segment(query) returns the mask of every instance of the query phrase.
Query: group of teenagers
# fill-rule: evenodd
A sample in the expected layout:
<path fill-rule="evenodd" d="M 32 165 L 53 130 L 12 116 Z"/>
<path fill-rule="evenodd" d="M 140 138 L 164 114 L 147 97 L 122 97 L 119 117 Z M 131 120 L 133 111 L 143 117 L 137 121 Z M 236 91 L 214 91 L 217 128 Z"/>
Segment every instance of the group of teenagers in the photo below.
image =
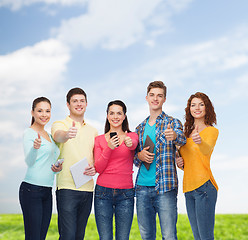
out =
<path fill-rule="evenodd" d="M 159 218 L 162 239 L 169 240 L 177 240 L 177 204 L 178 182 L 176 165 L 184 171 L 183 184 L 183 191 L 185 195 L 187 212 L 193 234 L 195 240 L 214 240 L 215 209 L 218 187 L 211 172 L 210 160 L 218 135 L 218 131 L 214 126 L 216 122 L 216 116 L 213 105 L 206 94 L 198 92 L 189 97 L 185 111 L 185 121 L 184 128 L 179 120 L 168 115 L 161 109 L 166 100 L 166 87 L 162 81 L 153 81 L 148 85 L 146 99 L 149 106 L 150 115 L 140 124 L 136 128 L 135 132 L 130 132 L 126 105 L 120 100 L 115 100 L 108 103 L 104 134 L 98 135 L 97 130 L 86 122 L 84 116 L 87 106 L 87 95 L 81 88 L 74 88 L 68 91 L 66 98 L 69 115 L 63 120 L 53 122 L 50 135 L 44 128 L 51 118 L 51 101 L 45 97 L 36 98 L 33 102 L 31 113 L 32 117 L 31 126 L 25 130 L 23 139 L 25 158 L 28 168 L 24 179 L 20 186 L 19 197 L 23 215 L 26 240 L 45 240 L 52 214 L 52 186 L 56 174 L 56 198 L 58 217 L 59 240 L 80 240 L 84 239 L 86 225 L 91 211 L 93 199 L 96 224 L 100 240 L 113 240 L 113 215 L 115 220 L 115 239 L 120 240 L 128 240 L 133 220 L 135 197 L 139 230 L 143 240 L 156 240 L 156 214 Z M 88 165 L 82 173 L 89 176 L 98 175 L 95 187 L 92 179 L 77 189 L 70 171 L 70 167 L 84 158 L 88 159 Z M 133 163 L 138 169 L 136 181 L 133 185 Z M 149 146 L 144 145 L 148 135 L 154 146 L 154 150 Z M 55 165 L 56 160 L 62 158 L 64 162 Z M 118 133 L 112 136 L 112 132 Z"/>

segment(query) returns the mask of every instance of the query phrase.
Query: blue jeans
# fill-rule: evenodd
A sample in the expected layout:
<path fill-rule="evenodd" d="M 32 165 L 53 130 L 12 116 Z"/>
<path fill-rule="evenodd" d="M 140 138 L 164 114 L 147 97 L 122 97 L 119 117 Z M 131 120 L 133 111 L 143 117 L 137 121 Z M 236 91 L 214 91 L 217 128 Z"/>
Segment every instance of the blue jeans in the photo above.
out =
<path fill-rule="evenodd" d="M 136 188 L 136 196 L 137 200 L 136 204 L 137 212 L 138 224 L 141 236 L 143 240 L 156 240 L 156 214 L 158 213 L 162 235 L 162 239 L 171 240 L 177 240 L 177 232 L 176 228 L 177 218 L 177 190 L 175 189 L 170 191 L 163 194 L 157 194 L 154 187 L 143 186 L 137 185 Z"/>
<path fill-rule="evenodd" d="M 187 212 L 190 223 L 195 240 L 214 240 L 214 231 L 215 213 L 215 209 L 217 198 L 217 192 L 216 188 L 212 184 L 210 180 L 198 188 L 192 191 L 185 193 L 186 204 Z"/>
<path fill-rule="evenodd" d="M 95 192 L 94 205 L 95 213 L 95 217 L 100 240 L 113 240 L 113 214 L 115 214 L 115 226 L 116 230 L 115 235 L 116 240 L 128 240 L 131 228 L 133 218 L 134 206 L 134 189 L 118 189 L 108 188 L 96 185 Z"/>
<path fill-rule="evenodd" d="M 84 239 L 86 225 L 91 211 L 93 196 L 93 192 L 78 191 L 66 189 L 61 189 L 56 191 L 57 208 L 58 214 L 58 222 L 59 236 L 60 234 L 59 240 L 80 240 Z"/>
<path fill-rule="evenodd" d="M 19 193 L 19 199 L 23 214 L 24 225 L 25 233 L 25 240 L 45 240 L 46 236 L 49 226 L 51 218 L 52 210 L 52 187 L 47 187 L 39 186 L 31 184 L 24 182 L 22 182 L 20 186 Z"/>

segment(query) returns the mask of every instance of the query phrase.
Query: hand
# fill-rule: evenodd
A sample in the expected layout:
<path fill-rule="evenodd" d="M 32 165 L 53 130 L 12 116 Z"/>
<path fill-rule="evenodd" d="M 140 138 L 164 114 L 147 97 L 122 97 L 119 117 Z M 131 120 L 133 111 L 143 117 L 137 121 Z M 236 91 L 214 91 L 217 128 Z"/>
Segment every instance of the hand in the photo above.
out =
<path fill-rule="evenodd" d="M 167 129 L 164 131 L 166 139 L 168 140 L 166 141 L 172 141 L 176 139 L 177 135 L 173 129 L 172 129 L 170 124 L 168 124 Z"/>
<path fill-rule="evenodd" d="M 133 143 L 131 137 L 127 136 L 127 132 L 126 130 L 125 135 L 124 142 L 126 146 L 130 148 L 131 146 L 132 148 Z"/>
<path fill-rule="evenodd" d="M 96 170 L 95 170 L 94 166 L 88 165 L 85 169 L 84 174 L 83 172 L 84 175 L 93 176 L 96 174 Z"/>
<path fill-rule="evenodd" d="M 64 163 L 59 163 L 57 168 L 54 163 L 52 166 L 51 169 L 53 172 L 60 172 L 62 169 L 62 164 Z"/>
<path fill-rule="evenodd" d="M 114 149 L 119 146 L 119 139 L 118 135 L 117 135 L 113 136 L 113 137 L 109 139 L 108 143 L 108 147 L 112 149 Z"/>
<path fill-rule="evenodd" d="M 151 147 L 149 146 L 147 147 L 145 147 L 142 151 L 138 153 L 138 157 L 141 161 L 149 163 L 152 163 L 154 158 L 155 153 L 154 155 L 154 153 L 151 153 L 147 150 Z"/>
<path fill-rule="evenodd" d="M 176 163 L 177 167 L 183 169 L 184 167 L 184 161 L 182 157 L 179 157 L 178 153 L 176 153 Z"/>
<path fill-rule="evenodd" d="M 75 127 L 75 123 L 73 120 L 72 125 L 71 129 L 70 127 L 66 134 L 66 138 L 69 139 L 75 138 L 77 134 L 77 128 Z"/>
<path fill-rule="evenodd" d="M 36 149 L 39 149 L 41 145 L 41 138 L 39 132 L 38 134 L 38 139 L 37 137 L 34 141 L 33 147 Z"/>
<path fill-rule="evenodd" d="M 196 124 L 195 128 L 192 133 L 191 137 L 193 141 L 197 144 L 201 144 L 201 138 L 199 134 L 198 127 Z"/>

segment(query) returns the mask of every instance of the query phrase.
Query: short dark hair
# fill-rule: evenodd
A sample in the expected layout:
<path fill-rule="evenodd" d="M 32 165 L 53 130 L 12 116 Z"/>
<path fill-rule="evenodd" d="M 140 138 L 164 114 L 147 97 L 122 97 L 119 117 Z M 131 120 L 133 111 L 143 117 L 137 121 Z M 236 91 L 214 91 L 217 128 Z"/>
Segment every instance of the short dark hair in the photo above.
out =
<path fill-rule="evenodd" d="M 80 95 L 84 95 L 85 97 L 86 103 L 87 101 L 87 96 L 84 90 L 80 88 L 77 87 L 75 88 L 70 89 L 68 93 L 67 94 L 66 99 L 68 104 L 70 104 L 70 100 L 72 96 L 79 94 Z"/>
<path fill-rule="evenodd" d="M 110 106 L 115 105 L 121 106 L 124 114 L 126 115 L 127 109 L 125 103 L 120 100 L 115 100 L 110 102 L 109 101 L 107 108 L 107 114 L 108 114 Z M 129 124 L 128 121 L 127 116 L 126 116 L 122 124 L 122 129 L 125 133 L 125 131 L 130 132 L 129 128 Z M 110 129 L 110 124 L 107 118 L 106 117 L 105 128 L 105 133 L 107 133 Z"/>
<path fill-rule="evenodd" d="M 167 93 L 167 88 L 162 81 L 154 81 L 150 83 L 147 88 L 147 96 L 148 94 L 152 88 L 159 88 L 163 89 L 165 98 Z"/>
<path fill-rule="evenodd" d="M 38 103 L 43 102 L 47 102 L 51 107 L 51 103 L 49 99 L 45 97 L 39 97 L 35 99 L 34 98 L 32 105 L 32 110 L 33 112 L 36 107 Z M 32 126 L 35 120 L 34 117 L 32 117 L 31 122 L 31 126 Z"/>

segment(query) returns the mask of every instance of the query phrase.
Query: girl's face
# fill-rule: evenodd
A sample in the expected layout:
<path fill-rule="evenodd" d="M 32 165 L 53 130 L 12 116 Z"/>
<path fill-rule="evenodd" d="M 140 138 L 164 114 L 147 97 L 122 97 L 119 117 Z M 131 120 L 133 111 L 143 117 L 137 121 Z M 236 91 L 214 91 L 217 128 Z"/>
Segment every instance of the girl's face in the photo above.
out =
<path fill-rule="evenodd" d="M 121 106 L 117 105 L 113 105 L 111 106 L 110 106 L 108 111 L 107 118 L 110 124 L 110 127 L 115 128 L 121 127 L 124 120 L 126 116 L 125 115 Z"/>
<path fill-rule="evenodd" d="M 206 112 L 205 109 L 205 105 L 202 99 L 198 98 L 193 98 L 190 105 L 190 112 L 192 116 L 196 119 L 203 119 L 201 118 L 205 119 Z"/>
<path fill-rule="evenodd" d="M 32 110 L 31 113 L 34 118 L 34 123 L 45 126 L 49 121 L 51 117 L 51 106 L 48 102 L 42 101 L 44 102 L 39 102 L 36 106 L 33 112 Z"/>

